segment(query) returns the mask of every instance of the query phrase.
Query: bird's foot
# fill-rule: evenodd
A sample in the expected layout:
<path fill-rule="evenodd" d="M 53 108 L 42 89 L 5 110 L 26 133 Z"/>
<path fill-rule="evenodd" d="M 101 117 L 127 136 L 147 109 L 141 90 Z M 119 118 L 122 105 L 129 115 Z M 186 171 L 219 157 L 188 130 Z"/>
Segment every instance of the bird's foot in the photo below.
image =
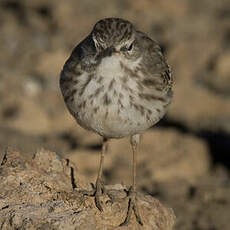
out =
<path fill-rule="evenodd" d="M 128 207 L 127 214 L 125 220 L 119 225 L 122 226 L 127 226 L 130 222 L 132 211 L 134 212 L 137 222 L 141 225 L 143 225 L 143 223 L 140 216 L 137 204 L 137 196 L 135 191 L 134 191 L 132 185 L 130 188 L 127 192 L 127 196 L 124 198 L 117 198 L 113 197 L 109 190 L 108 191 L 106 190 L 103 182 L 102 182 L 99 178 L 94 186 L 93 184 L 93 189 L 91 190 L 80 190 L 80 192 L 87 196 L 94 196 L 95 200 L 95 204 L 97 208 L 101 211 L 103 211 L 102 205 L 100 197 L 101 196 L 104 194 L 107 194 L 110 199 L 108 202 L 114 203 L 115 202 L 123 202 L 125 198 L 126 199 L 128 198 L 129 199 L 128 203 Z"/>
<path fill-rule="evenodd" d="M 94 196 L 95 200 L 95 204 L 97 208 L 101 211 L 103 211 L 102 205 L 101 202 L 100 197 L 102 194 L 106 194 L 106 190 L 103 182 L 101 181 L 103 180 L 97 179 L 96 183 L 97 184 L 93 185 L 93 189 L 91 190 L 83 190 L 79 191 L 84 195 L 89 196 Z"/>
<path fill-rule="evenodd" d="M 129 224 L 132 212 L 133 209 L 137 222 L 141 225 L 143 225 L 143 223 L 141 219 L 137 205 L 137 201 L 136 192 L 134 191 L 132 186 L 131 186 L 128 192 L 128 196 L 127 197 L 129 198 L 127 214 L 125 219 L 124 222 L 121 223 L 120 226 L 125 226 Z"/>
<path fill-rule="evenodd" d="M 101 211 L 103 211 L 103 209 L 101 203 L 100 197 L 101 195 L 106 193 L 106 192 L 104 184 L 101 180 L 97 180 L 96 182 L 95 195 L 94 193 L 95 199 L 95 203 L 97 208 Z"/>

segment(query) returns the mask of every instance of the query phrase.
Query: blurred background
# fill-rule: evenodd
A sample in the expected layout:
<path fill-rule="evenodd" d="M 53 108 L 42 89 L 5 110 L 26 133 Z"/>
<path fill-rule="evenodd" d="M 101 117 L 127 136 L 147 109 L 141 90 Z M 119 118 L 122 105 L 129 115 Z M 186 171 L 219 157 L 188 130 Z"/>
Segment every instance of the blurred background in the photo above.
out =
<path fill-rule="evenodd" d="M 97 135 L 84 130 L 78 126 L 65 107 L 59 87 L 59 74 L 72 49 L 89 33 L 97 20 L 106 17 L 119 17 L 127 19 L 134 23 L 137 28 L 145 32 L 160 43 L 172 68 L 175 81 L 175 97 L 166 117 L 143 136 L 138 157 L 138 167 L 137 176 L 138 190 L 152 195 L 174 209 L 177 217 L 176 230 L 229 230 L 230 206 L 230 101 L 230 7 L 229 0 L 182 0 L 144 0 L 140 1 L 126 0 L 109 1 L 103 0 L 66 1 L 48 0 L 0 0 L 0 161 L 7 146 L 11 146 L 30 157 L 40 148 L 49 149 L 75 162 L 81 174 L 85 175 L 88 181 L 94 182 L 98 167 L 101 138 Z M 128 139 L 111 140 L 105 162 L 104 181 L 109 184 L 122 183 L 129 185 L 131 181 L 131 163 L 132 157 Z"/>

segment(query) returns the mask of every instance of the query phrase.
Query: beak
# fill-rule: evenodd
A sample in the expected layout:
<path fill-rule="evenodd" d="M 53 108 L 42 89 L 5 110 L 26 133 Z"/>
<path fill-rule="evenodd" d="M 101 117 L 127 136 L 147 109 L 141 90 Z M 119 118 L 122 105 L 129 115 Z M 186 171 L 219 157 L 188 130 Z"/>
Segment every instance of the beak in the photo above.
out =
<path fill-rule="evenodd" d="M 103 52 L 103 56 L 106 57 L 107 56 L 111 56 L 117 52 L 114 47 L 111 46 L 111 47 L 106 48 Z"/>
<path fill-rule="evenodd" d="M 107 48 L 110 53 L 115 53 L 116 51 L 114 47 L 111 47 Z"/>

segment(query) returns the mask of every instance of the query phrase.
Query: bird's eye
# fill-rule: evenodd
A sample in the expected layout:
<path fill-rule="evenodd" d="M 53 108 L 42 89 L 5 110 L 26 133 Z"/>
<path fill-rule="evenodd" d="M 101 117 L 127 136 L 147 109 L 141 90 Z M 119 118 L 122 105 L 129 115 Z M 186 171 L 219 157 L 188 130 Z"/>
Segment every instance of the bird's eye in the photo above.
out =
<path fill-rule="evenodd" d="M 133 43 L 132 43 L 127 47 L 127 51 L 131 51 L 133 47 Z"/>
<path fill-rule="evenodd" d="M 130 52 L 133 48 L 133 44 L 132 42 L 129 46 L 125 46 L 121 48 L 121 51 L 126 52 Z"/>

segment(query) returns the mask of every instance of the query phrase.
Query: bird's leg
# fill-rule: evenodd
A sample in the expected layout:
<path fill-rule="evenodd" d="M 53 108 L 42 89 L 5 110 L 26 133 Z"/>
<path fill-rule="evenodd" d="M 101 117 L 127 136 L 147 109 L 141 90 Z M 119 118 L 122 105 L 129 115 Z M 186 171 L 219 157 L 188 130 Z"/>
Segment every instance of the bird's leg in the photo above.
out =
<path fill-rule="evenodd" d="M 93 184 L 93 190 L 80 190 L 80 192 L 87 196 L 94 196 L 95 198 L 95 203 L 97 208 L 101 211 L 103 211 L 102 204 L 101 206 L 100 196 L 104 193 L 106 192 L 104 186 L 103 182 L 102 181 L 102 175 L 103 169 L 104 157 L 105 153 L 107 150 L 107 146 L 108 140 L 104 138 L 102 144 L 101 154 L 100 159 L 100 163 L 97 178 L 95 186 Z"/>
<path fill-rule="evenodd" d="M 108 140 L 104 138 L 103 140 L 101 153 L 100 162 L 97 178 L 96 182 L 95 193 L 95 202 L 97 207 L 100 211 L 104 211 L 103 210 L 100 199 L 101 194 L 105 192 L 104 185 L 102 181 L 103 166 L 104 160 L 104 156 L 107 149 L 107 144 Z"/>
<path fill-rule="evenodd" d="M 128 193 L 129 201 L 128 205 L 128 209 L 126 217 L 123 223 L 120 224 L 120 226 L 124 226 L 129 224 L 132 212 L 133 209 L 136 219 L 140 225 L 143 225 L 143 223 L 141 219 L 137 205 L 136 190 L 136 156 L 138 148 L 138 145 L 140 141 L 140 135 L 138 134 L 135 135 L 131 136 L 130 142 L 132 147 L 133 157 L 133 167 L 132 176 L 133 178 L 132 185 L 129 190 Z"/>

